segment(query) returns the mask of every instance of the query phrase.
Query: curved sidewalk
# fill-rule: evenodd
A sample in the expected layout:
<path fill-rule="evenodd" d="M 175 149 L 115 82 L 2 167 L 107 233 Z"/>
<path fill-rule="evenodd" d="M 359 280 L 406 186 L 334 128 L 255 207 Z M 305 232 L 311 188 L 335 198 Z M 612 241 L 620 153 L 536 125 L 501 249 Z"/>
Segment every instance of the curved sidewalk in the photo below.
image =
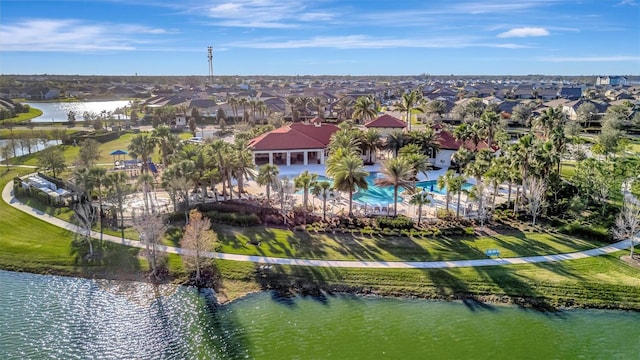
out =
<path fill-rule="evenodd" d="M 319 260 L 269 257 L 210 252 L 202 255 L 206 257 L 225 260 L 248 262 L 261 264 L 321 267 L 364 268 L 395 269 L 406 268 L 426 269 L 445 268 L 472 267 L 554 262 L 580 259 L 607 254 L 629 248 L 631 240 L 625 240 L 603 247 L 571 253 L 525 257 L 443 261 L 428 261 L 420 262 L 398 261 L 370 261 L 348 260 Z M 75 232 L 79 231 L 77 226 L 25 205 L 13 196 L 12 182 L 8 182 L 2 192 L 2 199 L 11 206 L 17 209 L 48 223 Z M 125 239 L 111 235 L 103 234 L 103 239 L 110 242 L 140 248 L 145 248 L 145 244 L 135 240 Z M 163 252 L 184 255 L 191 255 L 194 253 L 187 249 L 162 245 L 157 245 L 158 249 Z M 95 238 L 101 237 L 98 232 L 92 231 L 91 235 Z"/>

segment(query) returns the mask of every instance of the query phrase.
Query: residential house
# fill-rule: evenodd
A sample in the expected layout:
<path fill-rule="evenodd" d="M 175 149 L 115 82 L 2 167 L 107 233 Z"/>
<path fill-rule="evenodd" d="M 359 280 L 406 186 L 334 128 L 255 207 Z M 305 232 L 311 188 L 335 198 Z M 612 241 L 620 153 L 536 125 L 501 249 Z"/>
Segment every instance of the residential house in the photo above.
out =
<path fill-rule="evenodd" d="M 621 85 L 625 86 L 628 85 L 628 80 L 626 77 L 622 76 L 598 76 L 596 80 L 596 85 L 607 85 L 616 86 Z"/>
<path fill-rule="evenodd" d="M 407 126 L 406 122 L 388 114 L 385 114 L 364 124 L 364 126 L 368 129 L 372 128 L 377 130 L 380 134 L 382 138 L 384 138 L 395 131 L 402 130 Z"/>

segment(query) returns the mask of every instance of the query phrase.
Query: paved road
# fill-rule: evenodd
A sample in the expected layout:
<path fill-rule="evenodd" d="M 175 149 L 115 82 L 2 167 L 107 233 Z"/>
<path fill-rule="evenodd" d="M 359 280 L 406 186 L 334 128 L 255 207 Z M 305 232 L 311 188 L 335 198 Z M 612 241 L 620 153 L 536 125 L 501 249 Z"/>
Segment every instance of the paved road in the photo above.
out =
<path fill-rule="evenodd" d="M 509 258 L 499 258 L 467 260 L 414 262 L 404 261 L 369 261 L 347 260 L 315 260 L 242 255 L 214 252 L 207 252 L 202 256 L 218 259 L 276 265 L 292 265 L 317 267 L 368 268 L 381 268 L 385 269 L 400 268 L 412 268 L 425 269 L 471 267 L 553 262 L 581 259 L 610 253 L 629 248 L 630 240 L 625 240 L 603 247 L 578 252 L 540 256 Z M 10 181 L 2 190 L 2 199 L 15 208 L 53 225 L 73 231 L 77 231 L 79 227 L 30 207 L 22 203 L 13 196 L 12 184 Z M 104 240 L 133 247 L 144 248 L 144 244 L 136 240 L 124 239 L 115 236 L 103 234 Z M 168 253 L 191 255 L 191 251 L 182 248 L 159 245 L 158 250 Z M 99 238 L 100 233 L 92 231 L 92 237 Z"/>

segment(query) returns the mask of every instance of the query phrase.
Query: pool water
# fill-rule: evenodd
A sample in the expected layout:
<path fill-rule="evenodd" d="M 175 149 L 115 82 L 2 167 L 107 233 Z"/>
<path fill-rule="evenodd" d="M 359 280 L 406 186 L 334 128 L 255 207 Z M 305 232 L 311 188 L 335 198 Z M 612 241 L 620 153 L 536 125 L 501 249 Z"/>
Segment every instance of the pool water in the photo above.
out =
<path fill-rule="evenodd" d="M 379 186 L 375 185 L 375 180 L 383 175 L 378 172 L 372 172 L 366 179 L 368 186 L 368 190 L 360 190 L 353 194 L 353 201 L 360 203 L 371 205 L 386 205 L 393 204 L 394 200 L 393 195 L 393 186 Z M 418 191 L 425 191 L 442 195 L 446 194 L 446 187 L 440 188 L 437 184 L 437 180 L 427 180 L 415 183 Z M 333 180 L 319 174 L 318 181 L 327 181 L 333 185 Z M 398 202 L 402 202 L 403 198 L 400 194 L 405 190 L 399 187 L 398 194 Z M 469 183 L 465 183 L 462 188 L 466 190 L 472 187 L 473 185 Z M 301 189 L 298 193 L 302 193 Z"/>

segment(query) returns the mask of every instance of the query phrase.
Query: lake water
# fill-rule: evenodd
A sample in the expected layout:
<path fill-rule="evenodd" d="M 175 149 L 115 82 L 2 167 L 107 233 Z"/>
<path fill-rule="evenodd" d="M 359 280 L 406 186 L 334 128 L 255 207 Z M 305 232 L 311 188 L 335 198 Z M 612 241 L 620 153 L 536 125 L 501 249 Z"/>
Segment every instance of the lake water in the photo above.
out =
<path fill-rule="evenodd" d="M 617 311 L 579 310 L 550 314 L 510 307 L 400 299 L 367 298 L 345 295 L 336 296 L 280 298 L 271 293 L 254 294 L 225 306 L 215 306 L 211 292 L 170 285 L 155 287 L 141 282 L 100 281 L 0 271 L 0 359 L 326 359 L 525 359 L 637 359 L 640 352 L 640 313 Z"/>
<path fill-rule="evenodd" d="M 42 150 L 50 146 L 61 144 L 61 140 L 50 140 L 43 144 L 39 142 L 33 145 L 31 149 L 32 153 Z M 21 156 L 29 153 L 28 148 L 21 148 L 19 140 L 15 140 L 15 156 Z M 0 148 L 6 145 L 11 145 L 11 140 L 4 139 L 0 139 Z M 4 160 L 1 152 L 0 154 L 0 161 Z"/>
<path fill-rule="evenodd" d="M 125 106 L 130 106 L 130 102 L 121 100 L 117 101 L 92 101 L 70 102 L 25 102 L 25 104 L 43 111 L 42 115 L 32 120 L 32 122 L 66 122 L 68 119 L 68 114 L 70 110 L 75 112 L 77 121 L 84 121 L 83 114 L 85 112 L 100 114 L 103 110 L 107 112 L 112 112 L 118 108 L 121 108 Z M 125 115 L 120 115 L 121 119 L 125 119 Z M 113 116 L 117 118 L 117 114 Z"/>

